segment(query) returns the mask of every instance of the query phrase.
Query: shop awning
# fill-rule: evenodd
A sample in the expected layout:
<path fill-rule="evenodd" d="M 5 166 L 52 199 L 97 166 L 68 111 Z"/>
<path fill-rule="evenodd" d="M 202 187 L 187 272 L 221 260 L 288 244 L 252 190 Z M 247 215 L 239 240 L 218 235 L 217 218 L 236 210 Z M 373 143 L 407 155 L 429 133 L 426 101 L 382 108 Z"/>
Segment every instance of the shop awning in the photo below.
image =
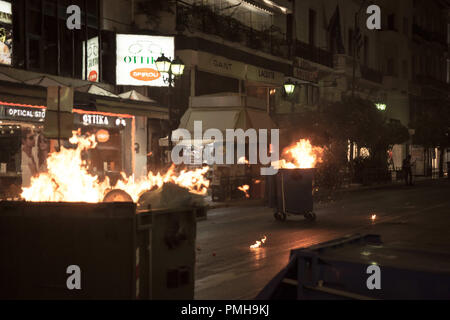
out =
<path fill-rule="evenodd" d="M 90 84 L 88 85 L 76 88 L 75 90 L 80 92 L 84 92 L 97 95 L 112 97 L 118 98 L 120 96 L 118 96 L 111 92 L 102 88 L 99 86 L 92 84 Z"/>
<path fill-rule="evenodd" d="M 192 133 L 194 132 L 194 121 L 202 121 L 202 131 L 204 132 L 208 129 L 218 129 L 224 133 L 225 133 L 226 129 L 241 129 L 246 130 L 252 128 L 257 129 L 272 129 L 277 127 L 270 117 L 265 111 L 241 107 L 242 108 L 228 108 L 189 108 L 181 119 L 179 128 L 186 129 Z"/>
<path fill-rule="evenodd" d="M 193 108 L 189 108 L 186 112 L 181 119 L 180 124 L 180 128 L 184 128 L 193 133 L 194 131 L 194 121 L 202 121 L 202 126 L 203 132 L 210 128 L 215 128 L 224 131 L 227 129 L 234 129 L 236 126 L 239 118 L 240 112 L 239 110 L 197 110 Z"/>
<path fill-rule="evenodd" d="M 44 87 L 55 86 L 63 86 L 65 85 L 51 78 L 46 76 L 41 76 L 43 77 L 40 77 L 32 79 L 25 81 L 25 83 L 31 85 L 35 85 Z"/>
<path fill-rule="evenodd" d="M 155 102 L 157 102 L 156 101 L 149 98 L 150 97 L 145 96 L 134 90 L 132 90 L 119 94 L 119 96 L 120 98 L 138 101 Z"/>

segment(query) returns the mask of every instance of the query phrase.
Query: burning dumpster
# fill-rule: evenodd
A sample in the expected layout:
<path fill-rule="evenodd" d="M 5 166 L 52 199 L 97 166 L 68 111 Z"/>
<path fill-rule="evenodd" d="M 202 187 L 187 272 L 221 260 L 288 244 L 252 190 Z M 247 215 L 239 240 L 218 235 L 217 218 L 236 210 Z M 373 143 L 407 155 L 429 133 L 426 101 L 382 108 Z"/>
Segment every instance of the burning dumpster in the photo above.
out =
<path fill-rule="evenodd" d="M 313 203 L 312 190 L 314 173 L 314 169 L 280 169 L 278 173 L 271 179 L 274 179 L 273 184 L 274 207 L 275 209 L 274 217 L 278 220 L 282 221 L 286 219 L 287 214 L 302 215 L 309 220 L 315 220 L 315 214 L 313 211 Z"/>
<path fill-rule="evenodd" d="M 189 208 L 166 210 L 136 211 L 136 204 L 129 202 L 117 202 L 92 204 L 82 203 L 48 203 L 0 202 L 0 299 L 194 299 L 195 244 L 196 232 L 196 208 Z M 68 280 L 71 275 L 68 271 L 69 266 L 77 266 L 80 271 L 80 289 L 69 289 Z"/>
<path fill-rule="evenodd" d="M 177 171 L 172 167 L 164 174 L 149 174 L 138 181 L 123 174 L 113 185 L 108 178 L 102 179 L 92 173 L 83 157 L 85 151 L 96 147 L 95 136 L 86 137 L 75 134 L 70 141 L 76 148 L 63 148 L 47 157 L 47 171 L 32 178 L 30 186 L 22 190 L 21 198 L 26 201 L 12 202 L 0 202 L 0 298 L 7 299 L 193 299 L 194 286 L 196 219 L 205 217 L 206 212 L 201 203 L 209 185 L 204 176 L 208 168 L 189 171 L 185 170 Z M 70 281 L 74 281 L 77 285 L 71 288 Z"/>
<path fill-rule="evenodd" d="M 278 171 L 276 175 L 269 177 L 267 182 L 268 198 L 268 206 L 275 209 L 274 215 L 275 219 L 282 221 L 286 220 L 287 214 L 302 215 L 309 220 L 315 220 L 316 216 L 313 210 L 313 196 L 314 166 L 320 159 L 323 150 L 318 147 L 313 147 L 308 140 L 300 140 L 293 145 L 285 149 L 282 154 L 284 158 L 277 163 Z"/>

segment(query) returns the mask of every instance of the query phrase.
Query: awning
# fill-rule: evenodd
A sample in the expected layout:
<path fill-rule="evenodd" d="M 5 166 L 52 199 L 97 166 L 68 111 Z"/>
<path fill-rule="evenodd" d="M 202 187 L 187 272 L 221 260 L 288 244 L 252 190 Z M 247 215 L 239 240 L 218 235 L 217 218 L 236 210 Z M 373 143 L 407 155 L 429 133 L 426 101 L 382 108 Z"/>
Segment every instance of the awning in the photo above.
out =
<path fill-rule="evenodd" d="M 155 102 L 157 102 L 156 101 L 149 98 L 150 97 L 145 96 L 134 90 L 133 90 L 119 94 L 119 97 L 126 99 L 138 101 Z"/>
<path fill-rule="evenodd" d="M 194 121 L 202 121 L 202 126 L 203 132 L 211 128 L 215 128 L 220 130 L 224 133 L 226 129 L 233 129 L 236 127 L 238 119 L 240 114 L 240 110 L 200 110 L 192 108 L 189 108 L 186 112 L 181 119 L 180 124 L 180 128 L 186 129 L 192 133 L 194 132 Z"/>
<path fill-rule="evenodd" d="M 112 97 L 116 98 L 120 97 L 111 92 L 102 88 L 101 87 L 94 84 L 90 84 L 85 86 L 79 87 L 75 89 L 76 91 L 88 93 L 98 95 Z"/>
<path fill-rule="evenodd" d="M 65 85 L 49 77 L 45 76 L 41 76 L 41 77 L 36 78 L 25 81 L 26 84 L 32 85 L 36 85 L 44 87 L 55 86 L 63 86 Z"/>
<path fill-rule="evenodd" d="M 192 133 L 194 132 L 194 121 L 202 121 L 202 131 L 204 132 L 208 129 L 218 129 L 224 133 L 225 133 L 226 129 L 241 129 L 245 130 L 253 128 L 254 129 L 272 129 L 277 127 L 270 117 L 265 111 L 241 107 L 242 108 L 190 108 L 186 111 L 181 120 L 179 128 L 186 129 Z"/>

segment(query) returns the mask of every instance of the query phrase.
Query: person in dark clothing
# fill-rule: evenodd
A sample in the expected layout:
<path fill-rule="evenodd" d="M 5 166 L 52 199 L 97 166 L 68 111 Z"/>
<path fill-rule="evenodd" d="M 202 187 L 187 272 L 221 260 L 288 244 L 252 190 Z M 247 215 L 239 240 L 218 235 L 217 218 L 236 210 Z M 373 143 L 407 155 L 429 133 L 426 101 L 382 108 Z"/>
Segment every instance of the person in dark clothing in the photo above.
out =
<path fill-rule="evenodd" d="M 412 178 L 412 168 L 411 159 L 411 155 L 408 155 L 403 161 L 402 169 L 403 169 L 404 176 L 406 185 L 410 185 L 411 186 L 413 185 Z"/>

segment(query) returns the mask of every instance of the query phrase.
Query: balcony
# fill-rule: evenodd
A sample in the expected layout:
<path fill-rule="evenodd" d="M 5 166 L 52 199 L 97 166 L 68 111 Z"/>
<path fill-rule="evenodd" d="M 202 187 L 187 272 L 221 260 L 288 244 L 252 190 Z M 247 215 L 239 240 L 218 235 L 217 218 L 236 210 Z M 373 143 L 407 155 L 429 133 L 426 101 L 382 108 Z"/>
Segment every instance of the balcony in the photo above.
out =
<path fill-rule="evenodd" d="M 207 34 L 218 36 L 225 40 L 242 44 L 250 48 L 264 52 L 278 57 L 285 58 L 289 58 L 289 52 L 285 34 L 280 31 L 277 27 L 273 26 L 264 30 L 258 30 L 248 27 L 238 20 L 229 16 L 221 15 L 213 11 L 210 6 L 202 5 L 190 5 L 177 3 L 177 31 L 188 31 L 193 32 L 195 31 Z"/>
<path fill-rule="evenodd" d="M 440 44 L 444 46 L 447 46 L 446 38 L 445 34 L 442 33 L 432 32 L 425 29 L 416 24 L 413 24 L 413 35 L 416 35 L 427 41 L 431 42 L 435 42 Z"/>
<path fill-rule="evenodd" d="M 318 48 L 306 43 L 297 40 L 296 42 L 295 53 L 297 57 L 300 57 L 313 62 L 332 68 L 333 66 L 333 55 L 329 52 L 325 50 Z"/>
<path fill-rule="evenodd" d="M 367 80 L 381 84 L 383 81 L 383 77 L 382 73 L 376 70 L 370 68 L 366 66 L 361 65 L 360 68 L 361 73 L 361 77 L 366 80 Z"/>
<path fill-rule="evenodd" d="M 425 86 L 429 86 L 434 88 L 440 91 L 444 91 L 448 94 L 450 91 L 450 84 L 447 83 L 429 76 L 421 75 L 416 75 L 414 79 L 414 82 L 420 85 Z"/>

